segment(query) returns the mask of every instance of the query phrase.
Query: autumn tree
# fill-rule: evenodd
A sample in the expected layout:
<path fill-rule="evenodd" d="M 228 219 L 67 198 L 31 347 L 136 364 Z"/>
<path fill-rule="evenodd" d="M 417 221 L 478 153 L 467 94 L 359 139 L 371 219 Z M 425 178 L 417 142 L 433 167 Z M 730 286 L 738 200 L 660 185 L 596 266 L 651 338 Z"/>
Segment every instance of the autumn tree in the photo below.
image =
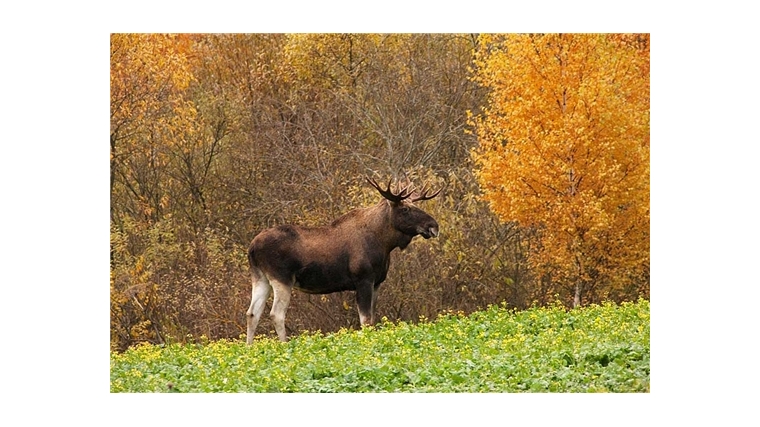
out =
<path fill-rule="evenodd" d="M 310 208 L 310 214 L 320 214 L 323 222 L 340 213 L 340 209 L 374 202 L 376 194 L 355 179 L 360 175 L 378 173 L 385 177 L 402 177 L 407 174 L 416 182 L 430 181 L 432 185 L 446 186 L 445 193 L 425 207 L 447 231 L 439 246 L 419 247 L 390 261 L 395 266 L 383 288 L 379 310 L 392 319 L 417 319 L 419 315 L 433 316 L 441 309 L 475 309 L 506 298 L 516 307 L 523 304 L 522 273 L 513 267 L 515 227 L 496 223 L 487 208 L 471 194 L 477 190 L 469 157 L 475 138 L 463 131 L 467 124 L 466 112 L 479 104 L 483 91 L 467 77 L 477 37 L 461 34 L 288 34 L 283 57 L 285 76 L 292 89 L 290 104 L 294 106 L 281 134 L 287 136 L 288 147 L 297 147 L 303 157 L 298 168 L 282 168 L 291 175 L 300 174 L 298 204 Z M 336 301 L 327 301 L 322 316 L 341 304 Z M 335 190 L 345 186 L 353 190 L 343 195 Z M 495 270 L 500 273 L 497 284 L 491 283 Z M 348 310 L 346 318 L 355 321 L 354 310 Z M 290 318 L 295 320 L 301 315 L 296 307 Z M 367 196 L 357 204 L 357 195 Z"/>
<path fill-rule="evenodd" d="M 111 326 L 113 348 L 121 349 L 142 341 L 164 342 L 192 337 L 235 338 L 245 331 L 245 311 L 250 301 L 250 281 L 245 251 L 254 235 L 265 228 L 284 223 L 325 224 L 349 210 L 377 202 L 378 195 L 361 177 L 374 174 L 376 178 L 404 177 L 446 189 L 424 207 L 440 222 L 441 238 L 412 247 L 396 258 L 379 300 L 379 314 L 393 320 L 415 321 L 422 316 L 432 318 L 441 310 L 473 311 L 504 300 L 517 309 L 529 306 L 537 290 L 533 289 L 533 273 L 524 260 L 536 231 L 499 221 L 479 196 L 470 150 L 478 142 L 474 134 L 466 133 L 467 113 L 481 106 L 486 90 L 468 77 L 478 36 L 459 34 L 114 34 L 111 38 Z M 288 318 L 291 332 L 320 329 L 325 332 L 358 325 L 352 294 L 320 296 L 294 293 Z M 265 318 L 261 330 L 268 331 Z"/>
<path fill-rule="evenodd" d="M 618 298 L 645 281 L 648 290 L 649 242 L 649 35 L 544 34 L 540 35 L 482 35 L 476 54 L 474 80 L 489 90 L 487 105 L 472 121 L 480 145 L 472 152 L 477 166 L 477 175 L 484 198 L 502 221 L 517 223 L 534 231 L 538 237 L 529 254 L 530 263 L 542 283 L 552 283 L 545 291 L 558 293 L 577 306 L 584 300 Z"/>
<path fill-rule="evenodd" d="M 112 34 L 111 39 L 110 71 L 111 83 L 110 147 L 111 245 L 111 310 L 112 340 L 119 346 L 142 340 L 161 341 L 168 332 L 178 335 L 185 334 L 187 323 L 206 324 L 220 295 L 216 290 L 230 283 L 229 274 L 238 268 L 238 250 L 226 252 L 229 239 L 211 228 L 223 189 L 217 184 L 218 162 L 235 121 L 234 103 L 220 101 L 223 97 L 212 89 L 215 82 L 200 72 L 208 51 L 196 35 L 154 34 Z"/>
<path fill-rule="evenodd" d="M 187 102 L 185 92 L 193 79 L 190 61 L 188 54 L 192 41 L 188 36 L 172 35 L 112 34 L 111 39 L 111 113 L 110 140 L 111 174 L 110 187 L 112 219 L 117 221 L 122 213 L 158 220 L 167 203 L 165 174 L 172 157 L 168 148 L 175 147 L 190 138 L 196 129 L 196 109 L 192 103 Z"/>

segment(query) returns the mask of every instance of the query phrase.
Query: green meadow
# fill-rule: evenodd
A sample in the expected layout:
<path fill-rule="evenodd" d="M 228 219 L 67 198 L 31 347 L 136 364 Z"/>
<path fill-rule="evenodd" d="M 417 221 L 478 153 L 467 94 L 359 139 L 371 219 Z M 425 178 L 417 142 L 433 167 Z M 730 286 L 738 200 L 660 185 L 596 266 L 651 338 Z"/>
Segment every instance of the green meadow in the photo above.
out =
<path fill-rule="evenodd" d="M 650 302 L 642 299 L 634 303 L 593 305 L 569 311 L 560 305 L 516 311 L 495 305 L 469 315 L 448 312 L 435 319 L 421 319 L 416 324 L 383 322 L 373 327 L 328 334 L 305 332 L 285 343 L 259 336 L 252 346 L 245 346 L 244 339 L 197 342 L 193 344 L 141 345 L 110 356 L 110 392 L 265 392 L 269 393 L 358 392 L 650 392 Z"/>

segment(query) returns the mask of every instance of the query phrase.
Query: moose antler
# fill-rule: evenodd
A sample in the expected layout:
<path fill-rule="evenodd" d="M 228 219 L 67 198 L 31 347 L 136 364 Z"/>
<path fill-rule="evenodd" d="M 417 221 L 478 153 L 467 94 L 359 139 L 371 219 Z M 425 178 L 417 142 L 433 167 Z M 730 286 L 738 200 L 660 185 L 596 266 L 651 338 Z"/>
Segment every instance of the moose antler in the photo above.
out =
<path fill-rule="evenodd" d="M 419 196 L 416 196 L 410 199 L 411 202 L 414 202 L 423 200 L 427 200 L 431 199 L 435 197 L 442 191 L 443 187 L 442 187 L 437 191 L 431 195 L 427 195 L 428 189 L 428 184 L 426 183 L 423 187 L 421 191 L 419 192 Z"/>
<path fill-rule="evenodd" d="M 389 180 L 387 187 L 384 191 L 380 186 L 375 180 L 365 176 L 366 180 L 386 199 L 394 203 L 399 203 L 404 200 L 410 197 L 412 193 L 411 185 L 407 185 L 399 191 L 397 186 L 397 190 L 395 193 L 391 191 L 391 181 Z"/>

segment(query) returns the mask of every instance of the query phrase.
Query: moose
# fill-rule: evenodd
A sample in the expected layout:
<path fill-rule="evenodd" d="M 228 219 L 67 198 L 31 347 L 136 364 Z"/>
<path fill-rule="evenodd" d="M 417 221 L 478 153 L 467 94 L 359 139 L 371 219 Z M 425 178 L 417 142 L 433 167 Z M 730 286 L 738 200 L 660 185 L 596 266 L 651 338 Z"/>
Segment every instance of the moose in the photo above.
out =
<path fill-rule="evenodd" d="M 275 291 L 270 314 L 280 341 L 288 341 L 284 321 L 293 288 L 311 294 L 325 294 L 342 291 L 355 291 L 357 308 L 361 326 L 374 324 L 377 292 L 389 269 L 391 251 L 396 248 L 405 249 L 416 235 L 420 235 L 426 239 L 439 236 L 439 226 L 435 219 L 416 206 L 414 202 L 432 199 L 440 193 L 441 189 L 430 195 L 426 184 L 419 192 L 414 192 L 409 183 L 402 189 L 397 183 L 395 192 L 391 190 L 391 181 L 384 190 L 373 178 L 365 177 L 369 184 L 377 190 L 383 198 L 373 206 L 355 209 L 336 219 L 330 225 L 319 227 L 306 227 L 294 225 L 282 225 L 262 231 L 252 241 L 248 250 L 248 258 L 252 279 L 252 299 L 247 314 L 247 344 L 251 345 L 261 315 L 270 292 Z"/>

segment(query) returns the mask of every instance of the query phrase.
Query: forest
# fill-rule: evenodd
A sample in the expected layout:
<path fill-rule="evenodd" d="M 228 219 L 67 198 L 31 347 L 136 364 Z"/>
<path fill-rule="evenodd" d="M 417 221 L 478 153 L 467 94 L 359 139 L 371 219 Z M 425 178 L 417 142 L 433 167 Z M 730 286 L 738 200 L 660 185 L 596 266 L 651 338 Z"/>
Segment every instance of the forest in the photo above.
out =
<path fill-rule="evenodd" d="M 419 204 L 441 225 L 438 239 L 415 239 L 405 251 L 393 251 L 390 269 L 377 301 L 377 315 L 391 321 L 417 322 L 450 311 L 470 313 L 497 303 L 518 310 L 560 303 L 568 309 L 609 301 L 617 303 L 650 298 L 649 34 L 112 34 L 110 42 L 110 350 L 122 351 L 141 342 L 164 344 L 202 339 L 237 339 L 244 333 L 252 289 L 245 251 L 257 232 L 279 224 L 323 225 L 351 210 L 377 203 L 380 196 L 364 178 L 444 188 L 437 197 Z M 305 331 L 331 332 L 360 326 L 352 291 L 318 296 L 294 291 L 285 323 L 289 334 Z M 275 336 L 271 321 L 264 315 L 258 332 Z"/>

